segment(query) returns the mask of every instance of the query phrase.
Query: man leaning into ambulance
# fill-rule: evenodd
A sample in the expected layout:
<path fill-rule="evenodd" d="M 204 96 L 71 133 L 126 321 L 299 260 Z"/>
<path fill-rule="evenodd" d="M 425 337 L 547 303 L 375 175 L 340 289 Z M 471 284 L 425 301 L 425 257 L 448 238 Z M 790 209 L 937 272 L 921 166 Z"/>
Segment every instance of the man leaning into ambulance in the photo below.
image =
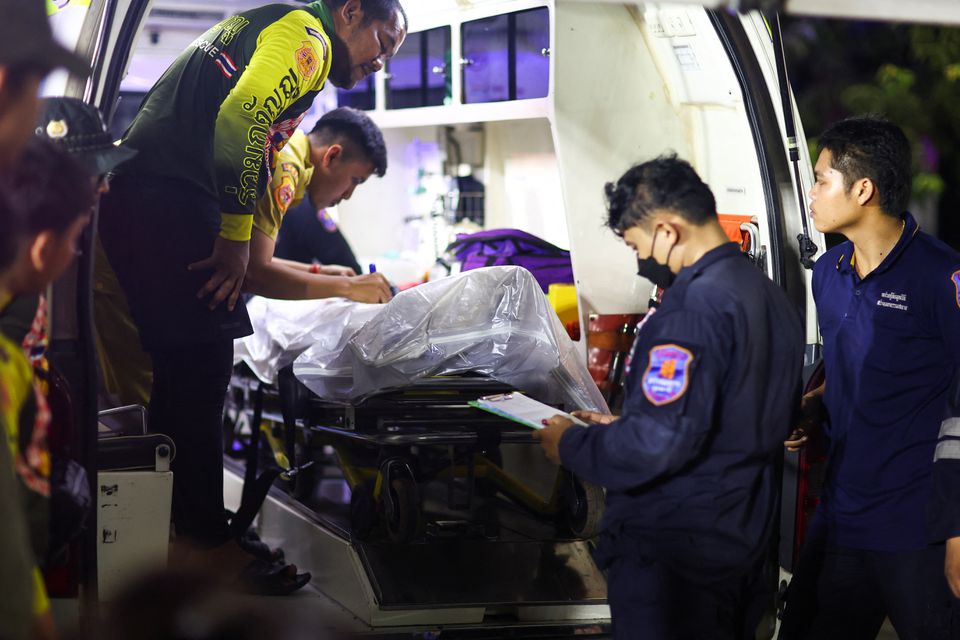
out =
<path fill-rule="evenodd" d="M 273 4 L 240 13 L 217 24 L 188 46 L 150 91 L 122 142 L 140 153 L 118 168 L 110 192 L 102 203 L 99 229 L 105 254 L 120 283 L 154 372 L 149 413 L 151 429 L 171 435 L 179 450 L 174 466 L 173 520 L 185 555 L 237 576 L 248 588 L 265 593 L 285 593 L 300 587 L 306 580 L 291 567 L 272 562 L 277 556 L 265 553 L 258 565 L 230 541 L 242 532 L 231 531 L 223 509 L 222 410 L 233 359 L 233 340 L 252 332 L 249 320 L 239 296 L 247 268 L 255 204 L 265 191 L 277 156 L 327 80 L 345 89 L 382 67 L 403 43 L 408 25 L 399 0 L 318 0 L 302 6 Z"/>

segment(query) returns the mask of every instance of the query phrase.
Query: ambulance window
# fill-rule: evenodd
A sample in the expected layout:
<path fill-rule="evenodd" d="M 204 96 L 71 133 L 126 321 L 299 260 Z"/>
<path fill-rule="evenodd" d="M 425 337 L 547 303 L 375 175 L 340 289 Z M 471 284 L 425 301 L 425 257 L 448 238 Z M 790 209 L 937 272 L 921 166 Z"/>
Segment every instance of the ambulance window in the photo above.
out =
<path fill-rule="evenodd" d="M 374 75 L 372 74 L 356 84 L 353 88 L 348 90 L 337 89 L 337 98 L 338 106 L 347 106 L 362 110 L 373 110 L 375 106 Z"/>

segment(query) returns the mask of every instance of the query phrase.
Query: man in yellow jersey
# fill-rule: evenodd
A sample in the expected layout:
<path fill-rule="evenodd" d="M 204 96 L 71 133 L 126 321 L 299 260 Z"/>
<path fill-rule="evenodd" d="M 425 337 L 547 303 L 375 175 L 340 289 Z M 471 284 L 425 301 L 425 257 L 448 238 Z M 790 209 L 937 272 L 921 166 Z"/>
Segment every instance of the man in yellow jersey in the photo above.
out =
<path fill-rule="evenodd" d="M 362 111 L 345 107 L 326 113 L 308 134 L 297 131 L 280 153 L 267 193 L 259 200 L 254 213 L 250 260 L 244 284 L 245 292 L 277 299 L 310 299 L 340 297 L 363 301 L 375 296 L 387 300 L 391 293 L 383 279 L 375 274 L 357 276 L 353 269 L 339 265 L 323 265 L 274 258 L 276 241 L 288 209 L 297 205 L 306 196 L 313 207 L 323 209 L 350 198 L 355 188 L 374 174 L 382 178 L 388 162 L 382 133 L 371 118 Z M 105 387 L 124 404 L 149 404 L 152 370 L 148 356 L 138 348 L 138 335 L 112 270 L 101 261 L 96 264 L 94 297 L 101 364 Z"/>
<path fill-rule="evenodd" d="M 338 296 L 361 300 L 367 295 L 365 289 L 372 287 L 383 288 L 385 284 L 382 279 L 375 279 L 376 274 L 345 278 L 332 276 L 354 275 L 353 270 L 337 265 L 318 265 L 278 259 L 273 257 L 277 237 L 286 211 L 307 196 L 314 207 L 320 209 L 335 205 L 351 197 L 355 189 L 374 174 L 381 178 L 385 173 L 387 164 L 386 149 L 382 134 L 372 119 L 361 111 L 345 107 L 324 114 L 308 135 L 297 131 L 279 155 L 277 167 L 267 193 L 258 203 L 254 215 L 251 255 L 243 290 L 266 297 L 285 299 L 309 299 Z M 378 292 L 382 300 L 390 297 L 389 289 Z"/>
<path fill-rule="evenodd" d="M 178 537 L 189 541 L 199 561 L 204 557 L 224 572 L 242 573 L 248 587 L 261 592 L 282 593 L 301 587 L 307 579 L 291 566 L 257 565 L 230 540 L 240 533 L 231 531 L 223 509 L 221 429 L 223 402 L 232 366 L 233 340 L 252 332 L 245 308 L 238 298 L 247 268 L 254 207 L 269 183 L 277 152 L 283 147 L 326 80 L 346 89 L 382 66 L 402 44 L 408 25 L 399 0 L 319 0 L 300 7 L 277 4 L 243 12 L 212 27 L 187 48 L 153 87 L 122 141 L 140 154 L 120 167 L 101 208 L 100 232 L 105 253 L 118 278 L 154 370 L 149 417 L 152 430 L 168 434 L 175 440 L 173 519 Z M 367 302 L 385 301 L 380 288 L 375 286 Z"/>

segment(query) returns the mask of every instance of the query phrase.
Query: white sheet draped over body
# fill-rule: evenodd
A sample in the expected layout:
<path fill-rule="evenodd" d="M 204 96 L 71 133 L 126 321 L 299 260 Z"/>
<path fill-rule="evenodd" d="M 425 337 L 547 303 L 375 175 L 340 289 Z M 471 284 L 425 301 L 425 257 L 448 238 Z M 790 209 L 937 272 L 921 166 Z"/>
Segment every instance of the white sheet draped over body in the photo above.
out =
<path fill-rule="evenodd" d="M 371 305 L 339 299 L 308 301 L 283 301 L 255 298 L 247 304 L 255 333 L 235 342 L 235 360 L 246 362 L 260 379 L 274 383 L 278 369 L 293 363 L 294 375 L 313 392 L 328 401 L 348 403 L 382 390 L 407 386 L 420 377 L 475 372 L 508 384 L 546 403 L 606 412 L 607 406 L 587 370 L 584 357 L 566 333 L 532 274 L 520 267 L 502 266 L 468 271 L 402 292 L 386 305 Z"/>

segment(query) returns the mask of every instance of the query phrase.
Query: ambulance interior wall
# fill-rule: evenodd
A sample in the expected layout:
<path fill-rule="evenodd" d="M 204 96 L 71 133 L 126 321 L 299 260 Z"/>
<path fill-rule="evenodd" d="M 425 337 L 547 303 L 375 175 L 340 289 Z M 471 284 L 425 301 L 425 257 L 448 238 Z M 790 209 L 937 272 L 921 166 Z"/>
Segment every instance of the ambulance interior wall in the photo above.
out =
<path fill-rule="evenodd" d="M 388 171 L 384 178 L 372 178 L 338 207 L 339 224 L 359 257 L 370 258 L 415 249 L 417 236 L 421 239 L 417 258 L 424 270 L 432 264 L 433 235 L 440 236 L 435 244 L 441 251 L 457 231 L 470 232 L 470 227 L 452 228 L 443 221 L 430 222 L 427 214 L 437 206 L 437 198 L 450 187 L 450 176 L 444 175 L 446 155 L 443 126 L 384 128 L 384 137 L 388 147 Z M 462 135 L 463 125 L 454 134 L 463 145 L 466 157 L 481 155 L 473 174 L 484 186 L 484 228 L 518 228 L 538 236 L 562 248 L 570 248 L 558 166 L 550 126 L 546 118 L 482 123 L 481 132 L 473 136 Z M 602 191 L 594 192 L 592 207 L 594 224 L 602 224 Z"/>
<path fill-rule="evenodd" d="M 562 248 L 568 249 L 570 245 L 560 174 L 549 121 L 544 119 L 487 123 L 486 136 L 485 176 L 487 181 L 486 228 L 515 227 L 536 235 Z M 602 224 L 602 191 L 594 194 L 592 213 L 596 225 Z"/>
<path fill-rule="evenodd" d="M 766 216 L 758 163 L 739 88 L 726 55 L 703 9 L 651 4 L 641 6 L 593 5 L 562 1 L 557 3 L 555 57 L 555 133 L 583 316 L 588 313 L 635 313 L 645 311 L 648 285 L 636 276 L 635 258 L 622 242 L 597 223 L 597 203 L 605 182 L 616 179 L 632 164 L 671 151 L 690 161 L 715 193 L 719 212 L 756 215 L 765 234 Z"/>
<path fill-rule="evenodd" d="M 432 126 L 382 130 L 387 148 L 388 167 L 385 177 L 371 176 L 364 185 L 357 188 L 350 200 L 342 202 L 337 208 L 339 225 L 360 260 L 371 260 L 407 248 L 414 249 L 416 245 L 414 236 L 420 231 L 427 232 L 419 220 L 429 214 L 440 191 L 440 181 L 442 169 L 437 128 Z M 419 265 L 424 269 L 430 267 L 429 262 Z"/>

